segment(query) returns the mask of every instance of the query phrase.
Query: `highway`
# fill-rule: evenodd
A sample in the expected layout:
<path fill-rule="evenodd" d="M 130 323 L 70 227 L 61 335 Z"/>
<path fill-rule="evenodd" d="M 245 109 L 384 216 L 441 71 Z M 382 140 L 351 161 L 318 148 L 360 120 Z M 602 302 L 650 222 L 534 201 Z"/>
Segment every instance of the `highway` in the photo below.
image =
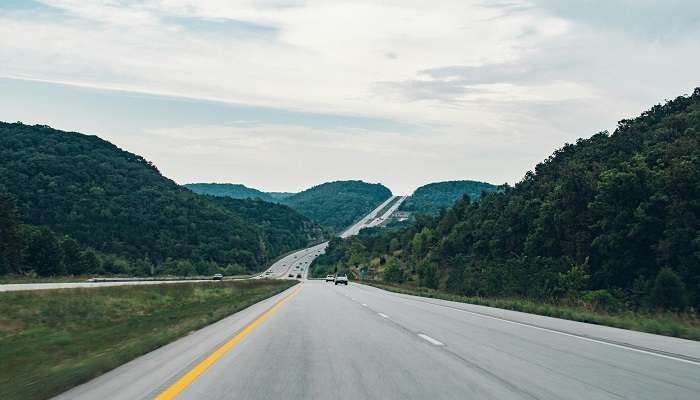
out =
<path fill-rule="evenodd" d="M 369 228 L 370 227 L 375 227 L 380 225 L 388 219 L 400 206 L 404 202 L 407 197 L 405 196 L 397 196 L 395 201 L 385 212 L 380 215 L 378 215 L 372 220 L 366 223 L 365 227 Z"/>
<path fill-rule="evenodd" d="M 299 279 L 306 279 L 309 267 L 314 258 L 323 253 L 328 245 L 328 241 L 323 243 L 304 249 L 290 253 L 274 263 L 264 272 L 255 278 L 261 279 L 263 278 L 286 279 L 297 279 L 297 274 Z"/>
<path fill-rule="evenodd" d="M 298 273 L 305 280 L 308 273 L 308 267 L 315 257 L 323 253 L 329 242 L 324 242 L 317 245 L 290 253 L 274 263 L 268 269 L 253 277 L 253 279 L 266 278 L 284 278 L 295 279 Z M 60 289 L 69 288 L 89 288 L 113 286 L 160 284 L 210 281 L 208 280 L 180 280 L 154 281 L 150 281 L 90 282 L 37 283 L 17 284 L 0 284 L 0 292 L 9 291 L 34 290 Z M 385 201 L 360 220 L 341 233 L 340 237 L 348 237 L 356 234 L 374 220 L 379 212 L 397 196 L 393 196 Z M 382 215 L 388 216 L 389 212 Z M 293 277 L 287 277 L 291 273 Z"/>
<path fill-rule="evenodd" d="M 392 196 L 385 201 L 359 221 L 357 222 L 340 234 L 340 237 L 344 238 L 358 234 L 360 230 L 368 226 L 377 216 L 380 211 L 394 200 L 395 200 L 397 196 Z"/>
<path fill-rule="evenodd" d="M 307 280 L 308 266 L 328 245 L 323 243 L 284 256 L 263 273 L 261 277 L 302 280 L 296 286 L 128 363 L 57 397 L 61 400 L 120 399 L 420 399 L 700 399 L 700 342 L 642 333 L 486 307 L 398 294 L 356 283 L 343 287 L 317 280 Z M 392 199 L 388 200 L 342 234 L 348 237 L 388 214 L 377 215 Z"/>
<path fill-rule="evenodd" d="M 257 278 L 273 278 L 296 279 L 298 274 L 300 279 L 307 279 L 308 268 L 316 257 L 323 253 L 328 245 L 328 242 L 324 242 L 317 245 L 290 253 L 275 262 Z M 361 229 L 376 226 L 394 212 L 406 197 L 392 196 L 386 200 L 365 216 L 342 232 L 339 236 L 345 238 L 358 234 Z M 377 214 L 395 199 L 395 203 L 380 216 Z"/>
<path fill-rule="evenodd" d="M 61 395 L 58 399 L 277 399 L 672 399 L 697 399 L 700 392 L 700 344 L 696 342 L 490 308 L 396 294 L 371 287 L 352 283 L 347 287 L 321 281 L 304 281 L 295 287 L 135 360 Z"/>

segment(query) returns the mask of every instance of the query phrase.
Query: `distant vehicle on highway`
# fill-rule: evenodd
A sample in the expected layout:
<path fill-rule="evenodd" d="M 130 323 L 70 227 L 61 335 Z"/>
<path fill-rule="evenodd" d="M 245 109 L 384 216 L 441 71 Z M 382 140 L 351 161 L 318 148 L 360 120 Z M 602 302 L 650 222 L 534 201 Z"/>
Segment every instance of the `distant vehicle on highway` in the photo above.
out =
<path fill-rule="evenodd" d="M 295 276 L 291 273 L 289 273 L 288 276 L 288 277 L 292 278 L 290 277 L 294 277 Z"/>
<path fill-rule="evenodd" d="M 335 278 L 333 275 L 327 275 L 325 279 L 326 282 L 333 282 Z"/>
<path fill-rule="evenodd" d="M 341 284 L 348 285 L 348 279 L 346 274 L 338 274 L 337 276 L 336 274 L 334 281 L 335 281 L 335 285 Z"/>
<path fill-rule="evenodd" d="M 223 275 L 219 273 L 215 274 L 212 277 L 213 280 L 223 280 Z"/>
<path fill-rule="evenodd" d="M 296 276 L 296 278 L 300 278 L 298 279 L 302 278 L 302 276 L 299 272 Z"/>

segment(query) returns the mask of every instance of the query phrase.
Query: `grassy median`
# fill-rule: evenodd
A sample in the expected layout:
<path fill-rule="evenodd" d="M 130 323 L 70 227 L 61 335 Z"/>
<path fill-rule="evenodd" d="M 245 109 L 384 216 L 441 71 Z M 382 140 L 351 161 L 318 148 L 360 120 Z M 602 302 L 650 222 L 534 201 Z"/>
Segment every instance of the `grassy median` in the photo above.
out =
<path fill-rule="evenodd" d="M 637 331 L 676 337 L 693 340 L 700 340 L 700 321 L 697 314 L 685 313 L 681 314 L 661 311 L 654 313 L 645 313 L 628 311 L 613 313 L 585 308 L 550 304 L 537 302 L 525 299 L 505 299 L 461 296 L 425 288 L 421 288 L 393 285 L 375 281 L 362 281 L 361 283 L 398 293 L 465 303 L 493 307 L 558 318 Z"/>
<path fill-rule="evenodd" d="M 0 399 L 45 399 L 102 374 L 132 359 L 282 291 L 293 285 L 296 281 L 255 280 L 251 281 L 196 283 L 112 287 L 88 289 L 64 289 L 0 293 Z"/>

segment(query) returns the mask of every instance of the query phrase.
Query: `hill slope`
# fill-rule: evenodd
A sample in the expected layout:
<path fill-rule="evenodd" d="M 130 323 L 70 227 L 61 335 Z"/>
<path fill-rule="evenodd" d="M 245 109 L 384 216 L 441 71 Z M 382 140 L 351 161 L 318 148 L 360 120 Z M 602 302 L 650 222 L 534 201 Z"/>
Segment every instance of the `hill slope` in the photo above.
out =
<path fill-rule="evenodd" d="M 273 201 L 277 201 L 278 202 L 284 199 L 292 196 L 296 193 L 286 192 L 265 192 L 268 196 L 272 198 Z"/>
<path fill-rule="evenodd" d="M 455 202 L 461 198 L 466 194 L 473 200 L 479 199 L 483 192 L 493 192 L 497 190 L 497 186 L 488 183 L 466 180 L 459 181 L 448 181 L 431 183 L 420 187 L 400 205 L 400 210 L 423 214 L 435 214 L 443 208 L 447 208 L 453 206 Z"/>
<path fill-rule="evenodd" d="M 162 176 L 152 164 L 139 156 L 122 150 L 98 137 L 58 131 L 44 126 L 0 123 L 0 188 L 13 196 L 17 206 L 20 220 L 27 224 L 46 227 L 60 235 L 69 235 L 82 245 L 130 259 L 148 259 L 157 264 L 171 260 L 208 261 L 223 265 L 239 265 L 249 270 L 259 270 L 270 258 L 299 246 L 320 233 L 318 227 L 288 207 L 250 200 L 220 200 L 198 195 Z"/>
<path fill-rule="evenodd" d="M 372 184 L 361 181 L 336 181 L 322 184 L 286 198 L 282 199 L 282 203 L 288 205 L 314 221 L 335 231 L 345 228 L 380 204 L 392 195 L 390 190 L 381 184 Z"/>
<path fill-rule="evenodd" d="M 333 242 L 326 258 L 317 259 L 321 266 L 341 262 L 348 267 L 382 257 L 383 262 L 370 268 L 369 274 L 392 282 L 414 281 L 417 285 L 467 295 L 533 299 L 550 302 L 563 301 L 611 310 L 626 309 L 682 309 L 689 305 L 700 309 L 700 91 L 699 87 L 692 95 L 655 106 L 635 119 L 621 121 L 613 135 L 603 132 L 564 146 L 526 175 L 522 181 L 500 192 L 489 194 L 476 203 L 465 200 L 435 218 L 420 218 L 414 227 L 396 232 L 368 232 L 355 239 Z"/>
<path fill-rule="evenodd" d="M 279 199 L 269 194 L 241 184 L 231 184 L 227 183 L 223 184 L 219 183 L 192 183 L 183 185 L 194 192 L 200 194 L 221 197 L 228 197 L 236 199 L 259 199 L 270 202 L 278 202 Z"/>
<path fill-rule="evenodd" d="M 238 199 L 215 197 L 210 197 L 209 200 L 242 217 L 247 221 L 255 225 L 260 232 L 263 240 L 262 246 L 266 253 L 273 257 L 289 251 L 305 247 L 311 243 L 320 241 L 327 233 L 322 227 L 289 207 L 281 204 L 270 203 L 259 199 L 252 200 L 248 199 Z"/>

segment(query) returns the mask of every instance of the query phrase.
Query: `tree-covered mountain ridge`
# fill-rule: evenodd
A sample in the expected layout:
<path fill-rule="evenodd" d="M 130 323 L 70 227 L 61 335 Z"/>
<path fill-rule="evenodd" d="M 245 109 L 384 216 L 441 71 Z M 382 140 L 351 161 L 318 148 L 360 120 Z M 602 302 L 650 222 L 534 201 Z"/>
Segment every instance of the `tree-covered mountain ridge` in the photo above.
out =
<path fill-rule="evenodd" d="M 269 202 L 278 202 L 287 197 L 294 195 L 294 193 L 278 192 L 264 192 L 257 189 L 246 186 L 242 184 L 224 183 L 191 183 L 182 185 L 198 194 L 210 195 L 220 197 L 227 197 L 239 199 L 260 199 Z"/>
<path fill-rule="evenodd" d="M 240 198 L 238 199 L 253 198 L 286 205 L 296 210 L 307 217 L 333 231 L 341 230 L 366 214 L 386 199 L 391 196 L 391 191 L 383 185 L 370 183 L 359 180 L 348 180 L 328 182 L 317 185 L 298 193 L 276 192 L 265 192 L 239 184 L 221 183 L 200 183 L 183 185 L 196 193 L 221 197 Z"/>
<path fill-rule="evenodd" d="M 386 187 L 379 183 L 369 183 L 359 180 L 349 180 L 345 181 L 336 181 L 324 183 L 310 188 L 281 200 L 282 203 L 291 207 L 312 220 L 334 231 L 338 231 L 349 226 L 357 220 L 371 211 L 388 198 L 392 196 L 392 192 Z"/>
<path fill-rule="evenodd" d="M 271 258 L 319 239 L 324 235 L 320 227 L 287 206 L 253 200 L 222 199 L 198 195 L 162 176 L 154 165 L 140 156 L 123 150 L 98 137 L 56 130 L 47 126 L 0 123 L 0 191 L 4 192 L 0 219 L 4 225 L 3 234 L 25 240 L 15 240 L 11 250 L 6 243 L 0 249 L 1 272 L 23 272 L 45 268 L 35 266 L 39 261 L 23 260 L 20 254 L 30 246 L 59 248 L 64 236 L 78 243 L 83 250 L 120 258 L 121 267 L 111 266 L 115 273 L 138 261 L 140 273 L 150 264 L 171 271 L 175 269 L 187 273 L 230 267 L 230 271 L 259 271 Z M 62 256 L 49 248 L 45 255 Z"/>
<path fill-rule="evenodd" d="M 441 209 L 451 207 L 457 201 L 465 195 L 469 196 L 473 200 L 477 200 L 481 197 L 482 193 L 489 193 L 498 190 L 498 186 L 489 183 L 470 180 L 458 180 L 454 181 L 433 182 L 417 188 L 401 205 L 399 210 L 423 214 L 437 214 Z"/>
<path fill-rule="evenodd" d="M 572 144 L 566 144 L 526 174 L 521 182 L 485 196 L 478 203 L 463 198 L 451 208 L 433 217 L 420 217 L 414 226 L 393 232 L 368 231 L 356 238 L 333 241 L 326 255 L 317 259 L 319 268 L 347 268 L 367 276 L 470 296 L 525 298 L 553 302 L 564 301 L 609 309 L 700 309 L 700 91 L 699 87 L 693 93 L 653 107 L 636 118 L 621 120 L 614 133 L 601 132 Z"/>

